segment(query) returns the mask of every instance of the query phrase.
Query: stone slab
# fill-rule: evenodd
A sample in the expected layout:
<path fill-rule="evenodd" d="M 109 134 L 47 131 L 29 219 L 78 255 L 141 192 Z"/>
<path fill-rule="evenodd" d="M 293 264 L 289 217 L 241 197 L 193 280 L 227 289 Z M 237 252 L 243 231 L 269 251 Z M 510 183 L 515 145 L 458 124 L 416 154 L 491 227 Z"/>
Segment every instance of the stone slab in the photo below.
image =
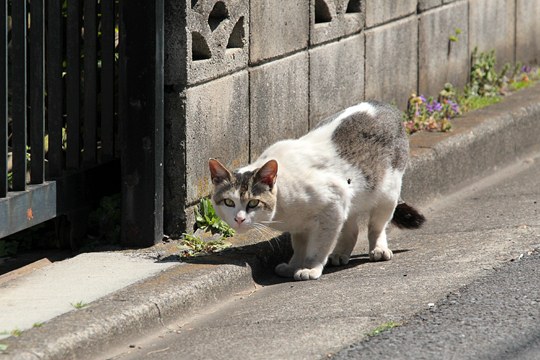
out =
<path fill-rule="evenodd" d="M 418 10 L 421 11 L 425 11 L 432 8 L 442 5 L 443 1 L 444 0 L 418 0 Z"/>
<path fill-rule="evenodd" d="M 251 131 L 250 135 L 251 143 L 251 159 L 258 157 L 266 147 L 281 139 L 296 138 L 306 133 L 309 125 L 308 118 L 308 74 L 309 68 L 307 51 L 250 69 L 250 97 Z"/>
<path fill-rule="evenodd" d="M 309 0 L 250 0 L 250 49 L 249 58 L 250 64 L 257 64 L 269 59 L 278 57 L 306 48 L 309 40 L 309 11 L 310 7 Z"/>
<path fill-rule="evenodd" d="M 428 96 L 435 96 L 444 88 L 444 84 L 449 82 L 458 88 L 463 88 L 468 80 L 469 68 L 468 39 L 468 6 L 467 1 L 461 1 L 423 13 L 419 17 L 419 85 L 419 93 Z M 451 35 L 456 36 L 458 40 L 453 42 L 448 39 Z M 460 30 L 462 34 L 456 35 L 456 29 Z"/>
<path fill-rule="evenodd" d="M 310 42 L 311 45 L 319 44 L 345 36 L 357 33 L 363 28 L 365 15 L 365 2 L 358 0 L 316 0 L 311 3 L 311 19 Z"/>
<path fill-rule="evenodd" d="M 540 0 L 516 0 L 516 61 L 519 61 L 525 64 L 540 64 Z"/>
<path fill-rule="evenodd" d="M 186 93 L 186 201 L 188 205 L 193 203 L 210 193 L 211 185 L 208 164 L 208 158 L 216 158 L 228 166 L 237 167 L 248 161 L 249 147 L 249 109 L 248 96 L 249 90 L 248 71 L 242 71 L 202 85 L 189 88 Z"/>
<path fill-rule="evenodd" d="M 408 15 L 415 14 L 419 0 L 402 0 L 398 1 L 392 0 L 366 0 L 366 27 L 370 28 Z"/>
<path fill-rule="evenodd" d="M 515 9 L 515 1 L 511 0 L 469 0 L 469 44 L 470 52 L 476 47 L 481 51 L 486 52 L 494 49 L 497 61 L 496 69 L 501 70 L 505 63 L 514 63 L 515 27 L 514 19 Z"/>
<path fill-rule="evenodd" d="M 379 100 L 393 103 L 402 110 L 406 108 L 407 100 L 412 92 L 417 92 L 417 56 L 418 28 L 416 15 L 411 17 L 366 31 L 366 44 L 365 91 L 365 98 L 369 100 Z"/>
<path fill-rule="evenodd" d="M 309 53 L 310 59 L 310 109 L 310 122 L 311 128 L 321 120 L 363 100 L 364 94 L 364 35 L 360 34 L 312 49 Z"/>

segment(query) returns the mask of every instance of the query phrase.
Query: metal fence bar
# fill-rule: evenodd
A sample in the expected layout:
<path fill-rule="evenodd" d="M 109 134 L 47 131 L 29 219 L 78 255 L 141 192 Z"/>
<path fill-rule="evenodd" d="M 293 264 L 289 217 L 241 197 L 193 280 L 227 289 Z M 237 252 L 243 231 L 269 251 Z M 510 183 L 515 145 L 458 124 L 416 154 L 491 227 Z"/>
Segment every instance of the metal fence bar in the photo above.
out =
<path fill-rule="evenodd" d="M 68 134 L 67 136 L 66 169 L 78 169 L 80 162 L 80 64 L 80 36 L 81 32 L 80 23 L 80 19 L 81 9 L 79 0 L 70 0 L 67 4 L 66 39 L 67 74 L 66 97 L 67 127 Z"/>
<path fill-rule="evenodd" d="M 26 159 L 27 133 L 27 53 L 26 49 L 27 45 L 27 16 L 26 1 L 12 1 L 12 48 L 13 52 L 12 61 L 12 76 L 10 82 L 12 86 L 12 122 L 13 135 L 12 139 L 13 157 L 13 190 L 18 191 L 23 191 L 26 187 L 26 172 L 27 168 Z"/>
<path fill-rule="evenodd" d="M 115 14 L 114 1 L 101 1 L 101 97 L 101 144 L 102 160 L 107 161 L 114 157 L 114 66 L 115 30 Z"/>
<path fill-rule="evenodd" d="M 97 159 L 96 152 L 96 139 L 97 97 L 96 93 L 97 85 L 97 79 L 96 75 L 97 71 L 97 22 L 96 1 L 85 1 L 84 4 L 84 135 L 84 143 L 83 162 L 87 164 L 95 164 Z"/>
<path fill-rule="evenodd" d="M 47 85 L 47 111 L 48 133 L 48 172 L 47 176 L 50 178 L 58 178 L 62 173 L 63 162 L 62 143 L 63 111 L 63 102 L 64 98 L 63 93 L 62 65 L 63 57 L 63 28 L 62 23 L 63 19 L 61 11 L 62 4 L 62 0 L 48 0 L 47 12 L 46 63 Z"/>
<path fill-rule="evenodd" d="M 45 92 L 44 79 L 44 0 L 32 0 L 30 4 L 30 14 L 31 18 L 30 27 L 30 34 L 29 61 L 30 65 L 29 72 L 30 128 L 30 150 L 31 156 L 30 169 L 30 182 L 33 184 L 39 184 L 43 182 L 44 178 L 44 147 L 45 117 L 44 96 Z"/>
<path fill-rule="evenodd" d="M 7 22 L 8 10 L 7 6 L 8 0 L 3 0 L 0 6 L 0 199 L 6 196 L 8 187 L 7 174 L 7 166 L 8 150 L 7 146 L 8 126 L 8 45 L 8 35 Z"/>

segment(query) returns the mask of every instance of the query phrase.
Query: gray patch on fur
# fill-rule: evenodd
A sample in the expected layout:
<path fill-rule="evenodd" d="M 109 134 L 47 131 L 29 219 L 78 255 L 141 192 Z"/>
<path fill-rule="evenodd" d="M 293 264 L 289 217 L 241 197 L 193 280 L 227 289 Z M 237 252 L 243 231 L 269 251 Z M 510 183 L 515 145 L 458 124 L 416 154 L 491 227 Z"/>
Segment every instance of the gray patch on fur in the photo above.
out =
<path fill-rule="evenodd" d="M 365 177 L 368 188 L 375 189 L 380 183 L 385 173 L 386 169 L 391 168 L 404 171 L 408 157 L 408 140 L 402 122 L 401 113 L 395 108 L 387 104 L 376 102 L 369 102 L 376 109 L 376 117 L 372 116 L 366 112 L 357 112 L 343 119 L 332 135 L 332 140 L 336 147 L 339 156 L 360 169 Z"/>

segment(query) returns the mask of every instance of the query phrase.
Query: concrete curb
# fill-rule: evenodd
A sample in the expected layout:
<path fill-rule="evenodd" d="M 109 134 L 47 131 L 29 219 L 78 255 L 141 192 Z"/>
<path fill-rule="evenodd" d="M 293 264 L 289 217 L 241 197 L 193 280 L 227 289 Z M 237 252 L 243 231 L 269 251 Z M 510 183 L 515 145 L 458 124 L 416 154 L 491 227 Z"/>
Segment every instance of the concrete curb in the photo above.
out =
<path fill-rule="evenodd" d="M 119 339 L 125 342 L 151 332 L 203 308 L 216 304 L 219 300 L 254 286 L 254 281 L 263 269 L 270 267 L 290 255 L 290 247 L 285 240 L 273 245 L 268 242 L 254 243 L 250 242 L 223 254 L 202 259 L 197 263 L 179 265 L 93 302 L 86 308 L 68 313 L 51 320 L 41 327 L 26 331 L 19 337 L 2 340 L 9 348 L 1 354 L 0 359 L 80 359 L 93 358 L 98 354 L 114 347 Z M 468 114 L 454 122 L 455 129 L 451 134 L 423 133 L 411 136 L 411 163 L 404 180 L 403 198 L 413 204 L 425 202 L 434 197 L 449 192 L 459 184 L 471 180 L 488 172 L 494 168 L 511 162 L 527 153 L 540 144 L 540 85 L 505 98 L 502 102 L 489 108 Z"/>

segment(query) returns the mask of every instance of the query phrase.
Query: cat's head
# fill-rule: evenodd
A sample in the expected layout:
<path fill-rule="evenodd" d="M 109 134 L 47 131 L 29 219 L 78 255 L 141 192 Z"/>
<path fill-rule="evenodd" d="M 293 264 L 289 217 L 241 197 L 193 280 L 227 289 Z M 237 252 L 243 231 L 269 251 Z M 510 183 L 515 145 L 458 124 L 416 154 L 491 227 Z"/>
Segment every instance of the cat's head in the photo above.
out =
<path fill-rule="evenodd" d="M 275 213 L 277 188 L 276 184 L 278 165 L 275 160 L 269 160 L 260 168 L 250 171 L 231 172 L 217 160 L 209 159 L 209 166 L 213 187 L 212 201 L 217 215 L 234 229 L 240 232 L 245 231 L 260 224 L 264 224 L 272 220 Z"/>

